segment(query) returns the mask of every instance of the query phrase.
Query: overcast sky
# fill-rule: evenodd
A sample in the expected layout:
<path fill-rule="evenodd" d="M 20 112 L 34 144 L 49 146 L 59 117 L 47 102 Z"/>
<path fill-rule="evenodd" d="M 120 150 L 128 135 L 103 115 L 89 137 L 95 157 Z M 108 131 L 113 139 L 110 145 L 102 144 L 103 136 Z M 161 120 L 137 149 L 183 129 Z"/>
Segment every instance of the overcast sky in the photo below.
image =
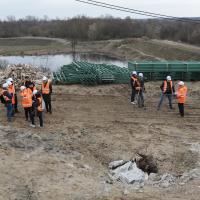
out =
<path fill-rule="evenodd" d="M 133 18 L 144 18 L 143 16 L 121 12 L 119 11 L 113 11 L 109 9 L 97 7 L 91 5 L 87 5 L 73 0 L 0 0 L 0 19 L 6 19 L 6 17 L 11 15 L 17 18 L 22 18 L 28 15 L 36 16 L 41 18 L 45 15 L 49 16 L 49 18 L 65 18 L 77 16 L 82 15 L 93 17 L 105 16 L 106 15 L 111 15 L 115 17 L 123 17 L 129 16 Z M 104 2 L 135 9 L 164 14 L 167 15 L 171 15 L 179 17 L 200 17 L 200 0 L 96 0 L 99 1 Z"/>

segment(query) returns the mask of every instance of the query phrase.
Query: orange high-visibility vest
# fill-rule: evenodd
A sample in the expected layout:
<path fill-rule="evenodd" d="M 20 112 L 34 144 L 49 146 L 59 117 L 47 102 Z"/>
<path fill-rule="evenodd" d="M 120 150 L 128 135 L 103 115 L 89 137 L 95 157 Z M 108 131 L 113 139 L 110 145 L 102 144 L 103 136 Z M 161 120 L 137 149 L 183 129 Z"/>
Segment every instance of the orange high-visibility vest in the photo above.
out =
<path fill-rule="evenodd" d="M 38 111 L 43 111 L 42 106 L 42 97 L 39 97 L 37 98 L 39 102 L 38 107 L 37 106 Z"/>
<path fill-rule="evenodd" d="M 167 81 L 166 80 L 164 81 L 163 92 L 166 92 L 167 88 Z M 173 84 L 171 80 L 170 82 L 170 87 L 172 92 L 172 90 Z"/>
<path fill-rule="evenodd" d="M 14 84 L 10 85 L 8 88 L 8 92 L 13 94 L 12 99 L 12 104 L 15 104 L 15 98 L 14 93 L 15 95 L 15 89 Z"/>
<path fill-rule="evenodd" d="M 140 90 L 141 89 L 140 84 L 140 83 L 137 78 L 136 78 L 132 76 L 133 77 L 131 77 L 133 81 L 137 84 L 137 87 L 135 87 L 136 90 Z"/>
<path fill-rule="evenodd" d="M 50 82 L 49 80 L 46 84 L 42 83 L 42 94 L 49 94 L 50 92 Z"/>
<path fill-rule="evenodd" d="M 178 87 L 177 95 L 178 103 L 185 103 L 187 94 L 187 88 L 188 87 L 184 86 L 179 87 L 181 86 Z"/>
<path fill-rule="evenodd" d="M 30 88 L 27 88 L 23 90 L 20 94 L 22 97 L 22 104 L 23 108 L 33 107 L 32 106 L 32 92 Z"/>

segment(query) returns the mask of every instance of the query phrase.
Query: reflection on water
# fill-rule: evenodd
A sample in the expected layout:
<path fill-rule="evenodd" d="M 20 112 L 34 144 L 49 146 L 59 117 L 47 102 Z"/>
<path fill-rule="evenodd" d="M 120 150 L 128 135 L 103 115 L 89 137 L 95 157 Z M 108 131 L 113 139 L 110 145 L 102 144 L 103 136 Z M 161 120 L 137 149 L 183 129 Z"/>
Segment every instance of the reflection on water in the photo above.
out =
<path fill-rule="evenodd" d="M 53 71 L 54 71 L 58 70 L 61 66 L 69 64 L 72 62 L 73 62 L 73 55 L 71 54 L 63 54 L 59 55 L 52 55 L 32 56 L 0 56 L 0 59 L 3 60 L 7 61 L 10 64 L 20 64 L 18 63 L 25 64 L 29 64 L 37 66 L 45 67 L 49 68 Z M 104 55 L 94 54 L 76 54 L 75 58 L 79 61 L 86 61 L 94 63 L 100 63 L 113 64 L 121 67 L 125 67 L 127 66 L 127 62 L 118 60 L 114 58 L 109 57 Z"/>

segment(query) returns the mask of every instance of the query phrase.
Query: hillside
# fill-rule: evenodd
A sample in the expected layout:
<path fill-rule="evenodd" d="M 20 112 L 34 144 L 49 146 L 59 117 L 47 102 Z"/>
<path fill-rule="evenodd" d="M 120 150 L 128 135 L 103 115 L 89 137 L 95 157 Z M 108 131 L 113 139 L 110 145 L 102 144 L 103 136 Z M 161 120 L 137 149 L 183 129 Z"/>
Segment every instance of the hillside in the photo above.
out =
<path fill-rule="evenodd" d="M 164 40 L 155 40 L 144 38 L 132 38 L 128 39 L 114 40 L 92 41 L 78 41 L 76 47 L 76 52 L 86 52 L 106 55 L 109 56 L 124 60 L 200 60 L 200 47 L 181 43 Z M 23 37 L 25 38 L 0 39 L 0 55 L 37 55 L 50 54 L 71 53 L 72 49 L 71 46 L 71 42 L 67 40 L 54 38 L 47 38 Z"/>

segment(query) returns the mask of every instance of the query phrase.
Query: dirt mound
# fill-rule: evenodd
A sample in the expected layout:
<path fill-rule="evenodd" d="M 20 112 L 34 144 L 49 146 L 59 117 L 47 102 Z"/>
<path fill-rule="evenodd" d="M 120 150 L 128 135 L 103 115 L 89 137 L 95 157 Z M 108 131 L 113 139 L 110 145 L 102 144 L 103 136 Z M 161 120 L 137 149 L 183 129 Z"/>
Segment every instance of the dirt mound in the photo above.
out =
<path fill-rule="evenodd" d="M 25 80 L 25 76 L 27 76 L 31 78 L 29 79 L 36 81 L 34 82 L 42 84 L 41 83 L 42 77 L 45 76 L 49 76 L 49 78 L 51 78 L 51 74 L 50 71 L 48 71 L 44 72 L 41 67 L 40 69 L 39 67 L 26 64 L 20 64 L 16 65 L 8 65 L 3 71 L 2 69 L 0 73 L 1 75 L 0 80 L 0 84 L 3 84 L 9 78 L 13 78 L 14 81 L 17 88 L 19 88 Z"/>

